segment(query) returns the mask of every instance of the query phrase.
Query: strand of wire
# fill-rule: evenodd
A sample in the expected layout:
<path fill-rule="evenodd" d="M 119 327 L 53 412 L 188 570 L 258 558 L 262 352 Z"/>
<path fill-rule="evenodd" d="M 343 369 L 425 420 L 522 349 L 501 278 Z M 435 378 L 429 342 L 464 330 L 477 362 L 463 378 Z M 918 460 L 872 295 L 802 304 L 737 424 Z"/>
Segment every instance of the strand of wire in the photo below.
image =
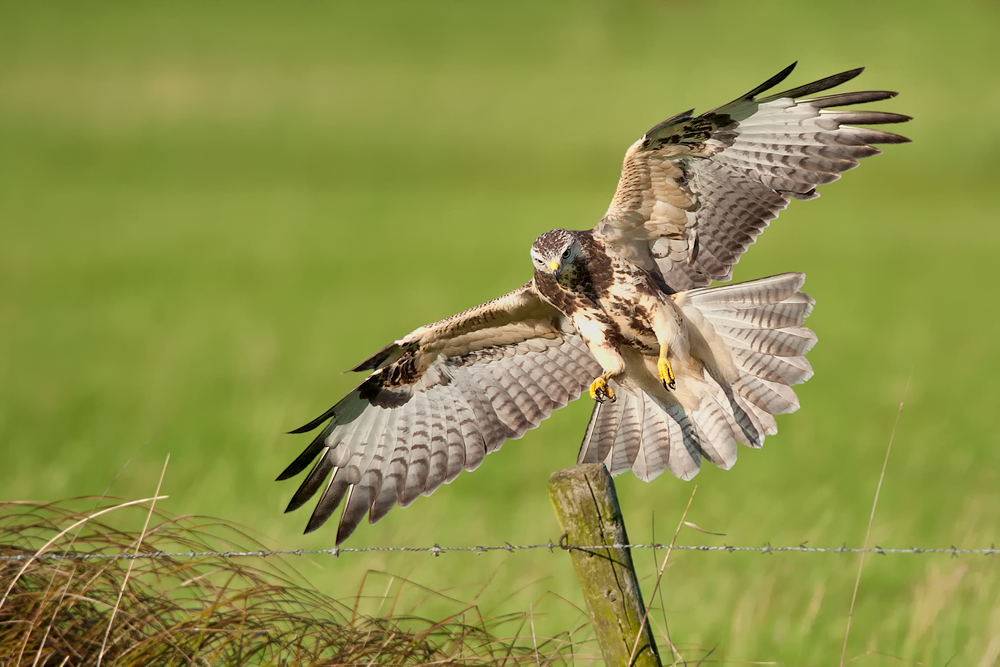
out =
<path fill-rule="evenodd" d="M 552 552 L 556 550 L 573 550 L 594 551 L 608 549 L 642 549 L 687 551 L 758 552 L 762 554 L 789 553 L 829 553 L 842 554 L 873 553 L 881 555 L 891 555 L 948 554 L 954 557 L 961 555 L 995 555 L 1000 554 L 994 543 L 989 548 L 960 549 L 953 546 L 948 548 L 885 548 L 878 546 L 868 548 L 842 547 L 808 547 L 805 543 L 795 546 L 731 546 L 687 545 L 639 544 L 585 545 L 572 545 L 562 539 L 558 542 L 549 541 L 541 544 L 519 545 L 508 544 L 489 546 L 453 547 L 435 545 L 430 547 L 371 547 L 316 549 L 237 551 L 202 551 L 170 552 L 154 551 L 134 553 L 99 553 L 57 552 L 37 554 L 0 554 L 0 561 L 57 560 L 130 560 L 168 558 L 175 559 L 193 559 L 209 557 L 237 558 L 252 557 L 327 555 L 338 557 L 343 554 L 352 554 L 374 552 L 396 552 L 429 553 L 436 557 L 451 552 L 482 554 L 497 551 L 513 552 L 517 551 L 546 549 Z"/>

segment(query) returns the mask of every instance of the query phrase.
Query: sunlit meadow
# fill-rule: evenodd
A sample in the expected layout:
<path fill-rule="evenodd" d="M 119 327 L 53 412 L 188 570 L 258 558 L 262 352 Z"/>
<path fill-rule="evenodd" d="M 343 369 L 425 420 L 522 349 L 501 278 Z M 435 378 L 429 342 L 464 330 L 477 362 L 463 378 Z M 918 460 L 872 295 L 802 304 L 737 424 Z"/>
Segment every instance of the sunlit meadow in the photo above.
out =
<path fill-rule="evenodd" d="M 795 202 L 737 265 L 736 280 L 800 269 L 817 304 L 809 323 L 821 340 L 810 356 L 817 375 L 800 389 L 801 411 L 779 418 L 779 434 L 727 472 L 707 468 L 690 484 L 664 476 L 649 485 L 623 475 L 617 486 L 633 541 L 670 540 L 695 483 L 699 486 L 688 519 L 722 537 L 682 529 L 682 544 L 861 545 L 887 444 L 905 395 L 871 536 L 879 546 L 986 547 L 1000 538 L 999 310 L 996 306 L 998 225 L 1000 8 L 992 3 L 640 2 L 528 3 L 0 3 L 0 498 L 46 500 L 89 494 L 137 498 L 151 495 L 168 452 L 164 509 L 240 521 L 277 549 L 332 547 L 333 529 L 302 536 L 307 513 L 281 514 L 295 485 L 272 480 L 306 444 L 306 436 L 282 435 L 326 409 L 359 379 L 340 373 L 401 334 L 517 287 L 530 276 L 529 246 L 536 234 L 553 227 L 588 228 L 600 218 L 613 192 L 623 151 L 650 126 L 679 110 L 723 104 L 798 59 L 790 86 L 864 64 L 869 70 L 851 86 L 902 92 L 877 108 L 915 116 L 902 131 L 915 140 L 867 161 L 812 202 Z M 677 552 L 671 558 L 653 618 L 681 651 L 722 660 L 828 665 L 839 661 L 858 557 Z M 869 556 L 860 584 L 847 656 L 860 665 L 905 664 L 991 666 L 1000 657 L 1000 565 L 994 557 Z M 354 535 L 347 546 L 464 545 L 544 542 L 560 533 L 544 488 L 552 470 L 573 464 L 590 406 L 587 398 L 571 405 L 452 484 Z M 566 555 L 541 551 L 482 555 L 346 555 L 297 561 L 296 567 L 326 594 L 353 596 L 370 568 L 398 574 L 494 613 L 534 609 L 540 634 L 580 626 L 582 600 Z M 652 553 L 635 553 L 648 591 L 655 571 Z"/>

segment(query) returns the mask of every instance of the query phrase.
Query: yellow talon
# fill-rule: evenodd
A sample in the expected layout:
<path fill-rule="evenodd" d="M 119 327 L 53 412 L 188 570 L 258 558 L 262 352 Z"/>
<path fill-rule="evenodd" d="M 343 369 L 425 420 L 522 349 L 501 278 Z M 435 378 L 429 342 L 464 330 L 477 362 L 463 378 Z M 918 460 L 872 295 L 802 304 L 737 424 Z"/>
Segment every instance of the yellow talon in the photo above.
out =
<path fill-rule="evenodd" d="M 616 400 L 614 391 L 608 385 L 605 377 L 601 376 L 594 380 L 590 386 L 590 395 L 593 400 L 602 403 L 606 400 L 614 401 Z"/>
<path fill-rule="evenodd" d="M 658 369 L 659 377 L 665 388 L 669 390 L 674 390 L 676 387 L 676 379 L 669 362 L 664 355 L 658 359 Z"/>

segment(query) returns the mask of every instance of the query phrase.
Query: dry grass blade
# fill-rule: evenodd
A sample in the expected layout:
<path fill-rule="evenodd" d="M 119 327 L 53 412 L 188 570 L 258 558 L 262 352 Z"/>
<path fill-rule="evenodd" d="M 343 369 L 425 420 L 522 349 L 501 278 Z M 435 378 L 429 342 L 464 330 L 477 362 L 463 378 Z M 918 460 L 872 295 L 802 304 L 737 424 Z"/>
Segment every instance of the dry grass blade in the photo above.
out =
<path fill-rule="evenodd" d="M 320 594 L 281 560 L 248 562 L 220 557 L 166 558 L 0 561 L 0 584 L 9 592 L 0 613 L 0 665 L 96 667 L 102 653 L 104 665 L 290 665 L 410 665 L 425 664 L 537 666 L 593 662 L 568 636 L 545 638 L 518 632 L 504 636 L 525 620 L 523 614 L 484 619 L 473 606 L 442 620 L 429 620 L 393 611 L 371 617 L 356 611 L 356 600 L 339 601 Z M 0 516 L 0 555 L 34 555 L 43 547 L 57 553 L 69 547 L 68 531 L 80 527 L 71 547 L 76 552 L 95 555 L 135 550 L 139 555 L 165 552 L 249 550 L 261 547 L 236 527 L 214 519 L 176 518 L 148 505 L 136 507 L 153 516 L 139 541 L 140 531 L 117 528 L 102 515 L 123 505 L 92 511 L 75 511 L 72 500 L 59 503 L 20 503 Z M 111 515 L 118 523 L 121 512 Z"/>
<path fill-rule="evenodd" d="M 681 528 L 686 522 L 686 518 L 698 488 L 695 484 L 686 507 L 669 546 L 661 566 L 658 572 L 653 591 L 650 596 L 649 602 L 646 606 L 646 610 L 640 623 L 640 629 L 635 639 L 630 655 L 629 664 L 634 662 L 642 631 L 646 625 L 649 614 L 649 611 L 652 606 L 654 598 L 657 592 L 670 556 Z M 671 642 L 671 650 L 676 652 L 676 650 Z M 679 653 L 675 654 L 684 662 Z"/>
<path fill-rule="evenodd" d="M 97 667 L 101 667 L 106 650 L 108 639 L 111 633 L 115 618 L 120 608 L 122 598 L 126 589 L 136 560 L 131 560 L 122 582 L 116 602 L 111 614 L 98 657 Z M 138 554 L 147 531 L 155 508 L 155 499 L 160 493 L 167 468 L 169 464 L 170 456 L 168 453 L 154 495 L 154 499 L 150 504 L 145 523 L 135 545 L 134 554 Z M 41 653 L 40 649 L 39 658 Z"/>
<path fill-rule="evenodd" d="M 863 549 L 868 548 L 873 521 L 894 438 L 905 402 L 912 374 L 912 370 L 906 384 L 887 447 L 874 499 L 864 542 Z M 848 616 L 840 663 L 840 667 L 844 667 L 853 614 L 866 554 L 866 550 L 862 552 Z"/>

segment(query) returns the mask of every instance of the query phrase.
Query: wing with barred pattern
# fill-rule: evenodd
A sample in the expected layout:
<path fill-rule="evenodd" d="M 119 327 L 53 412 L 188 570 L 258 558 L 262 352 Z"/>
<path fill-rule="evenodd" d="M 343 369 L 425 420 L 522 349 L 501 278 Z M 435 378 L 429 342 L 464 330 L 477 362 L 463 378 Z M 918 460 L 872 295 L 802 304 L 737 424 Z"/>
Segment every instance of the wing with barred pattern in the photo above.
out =
<path fill-rule="evenodd" d="M 309 431 L 328 422 L 306 450 L 277 478 L 283 480 L 299 474 L 316 460 L 285 511 L 296 510 L 322 490 L 305 532 L 317 529 L 343 504 L 335 543 L 347 539 L 367 513 L 371 524 L 381 519 L 396 503 L 403 507 L 454 479 L 463 470 L 475 470 L 487 454 L 498 449 L 506 439 L 519 438 L 554 411 L 576 398 L 602 370 L 564 314 L 541 300 L 530 283 L 509 294 L 455 316 L 418 329 L 372 356 L 353 370 L 374 372 L 338 404 L 294 433 Z"/>
<path fill-rule="evenodd" d="M 880 153 L 872 144 L 904 143 L 906 138 L 881 130 L 853 126 L 906 122 L 910 117 L 877 111 L 833 109 L 895 97 L 894 91 L 867 91 L 810 97 L 853 79 L 864 70 L 854 69 L 776 94 L 757 98 L 791 74 L 794 64 L 737 100 L 696 117 L 689 111 L 667 119 L 649 130 L 626 154 L 618 187 L 607 213 L 595 230 L 614 250 L 648 270 L 658 271 L 674 291 L 731 279 L 733 266 L 751 243 L 791 200 L 816 198 L 815 187 L 839 179 L 841 172 L 857 167 L 859 159 Z"/>

